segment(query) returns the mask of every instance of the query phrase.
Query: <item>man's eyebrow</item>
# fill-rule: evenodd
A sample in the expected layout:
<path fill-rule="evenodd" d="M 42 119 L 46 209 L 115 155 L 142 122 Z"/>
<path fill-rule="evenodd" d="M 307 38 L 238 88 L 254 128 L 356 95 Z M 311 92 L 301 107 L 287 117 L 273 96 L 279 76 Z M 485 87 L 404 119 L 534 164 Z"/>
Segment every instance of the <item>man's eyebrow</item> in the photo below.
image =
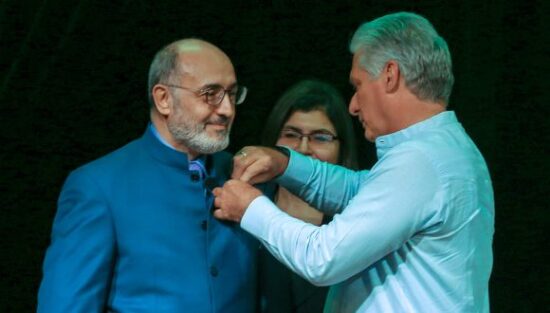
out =
<path fill-rule="evenodd" d="M 223 88 L 223 86 L 217 83 L 210 83 L 212 84 L 207 84 L 201 87 L 200 90 L 205 90 L 212 89 Z M 238 85 L 237 82 L 235 82 L 228 86 L 230 87 L 226 89 L 232 89 Z"/>
<path fill-rule="evenodd" d="M 204 85 L 199 89 L 201 90 L 205 90 L 221 88 L 223 87 L 219 84 L 217 84 L 211 83 L 213 84 L 208 84 Z"/>

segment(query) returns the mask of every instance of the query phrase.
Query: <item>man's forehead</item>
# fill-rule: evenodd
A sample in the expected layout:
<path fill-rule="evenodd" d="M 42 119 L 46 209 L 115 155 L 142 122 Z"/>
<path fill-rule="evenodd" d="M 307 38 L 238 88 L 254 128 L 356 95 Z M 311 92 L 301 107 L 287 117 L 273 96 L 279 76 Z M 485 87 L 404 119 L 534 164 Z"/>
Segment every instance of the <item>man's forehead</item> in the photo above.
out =
<path fill-rule="evenodd" d="M 357 79 L 357 74 L 358 76 L 357 70 L 357 66 L 356 68 L 355 62 L 354 62 L 351 67 L 349 74 L 349 79 L 350 83 L 354 84 L 354 83 Z"/>
<path fill-rule="evenodd" d="M 360 63 L 362 55 L 362 53 L 358 52 L 357 52 L 353 55 L 352 64 L 352 69 L 356 68 Z"/>
<path fill-rule="evenodd" d="M 185 66 L 208 67 L 219 69 L 231 68 L 233 67 L 231 61 L 223 54 L 215 51 L 211 51 L 207 49 L 197 49 L 199 50 L 180 51 L 178 58 L 181 64 Z"/>
<path fill-rule="evenodd" d="M 178 47 L 178 65 L 179 69 L 178 73 L 179 78 L 185 81 L 182 83 L 187 83 L 195 85 L 218 85 L 225 86 L 231 84 L 236 80 L 234 70 L 232 64 L 225 54 L 220 50 L 201 41 L 190 40 L 182 43 Z"/>
<path fill-rule="evenodd" d="M 182 64 L 189 63 L 208 63 L 227 62 L 231 62 L 228 60 L 224 60 L 228 58 L 223 52 L 214 46 L 202 41 L 196 40 L 186 40 L 186 41 L 179 43 L 177 47 L 178 57 Z"/>
<path fill-rule="evenodd" d="M 352 64 L 349 77 L 350 79 L 350 81 L 355 78 L 356 79 L 362 69 L 361 65 L 360 67 L 361 57 L 361 53 L 357 52 L 353 55 L 353 57 Z"/>
<path fill-rule="evenodd" d="M 194 62 L 186 62 L 180 65 L 182 69 L 180 72 L 182 75 L 183 80 L 193 84 L 197 84 L 202 86 L 211 85 L 217 85 L 225 87 L 236 83 L 236 77 L 233 69 L 228 67 L 212 67 L 210 63 Z"/>

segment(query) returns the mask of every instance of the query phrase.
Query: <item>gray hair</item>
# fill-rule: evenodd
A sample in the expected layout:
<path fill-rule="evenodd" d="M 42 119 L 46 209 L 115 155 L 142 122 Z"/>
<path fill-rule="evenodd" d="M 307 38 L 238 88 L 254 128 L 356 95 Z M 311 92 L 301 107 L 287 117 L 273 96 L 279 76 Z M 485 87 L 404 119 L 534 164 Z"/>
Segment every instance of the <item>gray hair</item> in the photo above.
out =
<path fill-rule="evenodd" d="M 400 12 L 383 16 L 361 25 L 352 37 L 349 48 L 351 53 L 361 53 L 360 64 L 374 78 L 378 77 L 388 61 L 392 60 L 396 61 L 403 76 L 407 87 L 420 99 L 448 103 L 454 82 L 450 52 L 445 41 L 436 31 L 432 24 L 425 18 L 417 14 L 405 12 Z"/>
<path fill-rule="evenodd" d="M 148 76 L 148 99 L 151 107 L 155 106 L 152 94 L 152 89 L 156 84 L 168 82 L 172 75 L 177 74 L 178 68 L 178 57 L 180 50 L 178 46 L 179 40 L 164 47 L 156 53 L 150 66 Z"/>

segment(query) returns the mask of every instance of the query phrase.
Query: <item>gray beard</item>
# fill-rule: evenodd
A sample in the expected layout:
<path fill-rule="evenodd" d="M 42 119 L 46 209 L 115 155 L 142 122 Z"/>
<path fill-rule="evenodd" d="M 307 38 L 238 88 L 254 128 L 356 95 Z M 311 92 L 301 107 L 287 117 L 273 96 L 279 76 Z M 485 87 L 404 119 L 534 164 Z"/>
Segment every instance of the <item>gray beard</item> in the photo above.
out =
<path fill-rule="evenodd" d="M 197 152 L 201 154 L 211 154 L 225 149 L 229 144 L 229 129 L 218 132 L 218 138 L 213 138 L 209 136 L 204 129 L 204 124 L 198 124 L 193 127 L 190 125 L 175 125 L 172 123 L 168 123 L 168 128 L 174 138 L 179 142 L 189 149 Z"/>

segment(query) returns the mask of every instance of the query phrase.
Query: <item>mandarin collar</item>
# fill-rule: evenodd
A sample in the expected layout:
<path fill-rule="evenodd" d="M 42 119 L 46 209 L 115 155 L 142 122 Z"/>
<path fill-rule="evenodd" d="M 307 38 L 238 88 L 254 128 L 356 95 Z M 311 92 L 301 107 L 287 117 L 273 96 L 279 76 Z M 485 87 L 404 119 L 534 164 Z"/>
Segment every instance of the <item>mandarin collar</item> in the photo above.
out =
<path fill-rule="evenodd" d="M 173 167 L 186 171 L 189 171 L 189 167 L 188 156 L 183 152 L 174 149 L 161 142 L 159 138 L 155 135 L 151 126 L 149 124 L 146 129 L 143 137 L 146 149 L 152 157 L 158 161 L 167 165 Z"/>

